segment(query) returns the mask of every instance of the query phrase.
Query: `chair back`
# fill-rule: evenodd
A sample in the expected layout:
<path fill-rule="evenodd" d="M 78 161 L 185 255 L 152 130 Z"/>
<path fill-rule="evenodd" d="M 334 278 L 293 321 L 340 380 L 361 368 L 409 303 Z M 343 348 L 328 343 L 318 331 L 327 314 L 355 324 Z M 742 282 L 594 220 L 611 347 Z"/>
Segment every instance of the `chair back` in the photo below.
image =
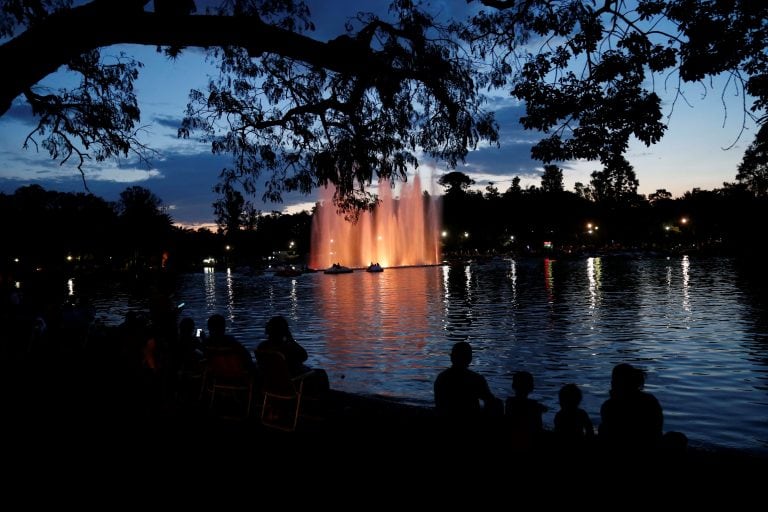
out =
<path fill-rule="evenodd" d="M 205 355 L 205 370 L 209 377 L 227 380 L 243 380 L 250 374 L 247 362 L 243 360 L 242 354 L 237 351 L 226 348 L 211 348 L 206 350 Z"/>
<path fill-rule="evenodd" d="M 293 398 L 301 391 L 297 389 L 288 367 L 287 362 L 284 356 L 281 352 L 269 350 L 256 350 L 255 353 L 260 374 L 262 381 L 263 391 L 272 395 L 287 398 Z"/>
<path fill-rule="evenodd" d="M 246 415 L 250 414 L 253 391 L 253 378 L 249 366 L 250 361 L 244 360 L 249 355 L 244 351 L 240 351 L 226 347 L 207 347 L 205 351 L 204 368 L 202 383 L 201 396 L 206 392 L 210 394 L 209 410 L 213 408 L 216 397 L 220 392 L 235 395 L 242 392 L 247 396 L 246 407 Z"/>

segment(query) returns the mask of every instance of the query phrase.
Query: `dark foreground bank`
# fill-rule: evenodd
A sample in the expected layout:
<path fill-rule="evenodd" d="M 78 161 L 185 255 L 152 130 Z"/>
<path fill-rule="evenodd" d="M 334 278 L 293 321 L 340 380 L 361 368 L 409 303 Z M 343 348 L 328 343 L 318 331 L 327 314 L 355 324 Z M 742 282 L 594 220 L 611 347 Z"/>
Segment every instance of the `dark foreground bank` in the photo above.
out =
<path fill-rule="evenodd" d="M 183 470 L 204 471 L 205 465 L 224 459 L 261 470 L 275 464 L 289 468 L 290 473 L 307 464 L 315 477 L 327 471 L 355 474 L 359 471 L 387 471 L 391 465 L 397 474 L 444 474 L 487 475 L 495 479 L 511 473 L 539 474 L 535 468 L 545 468 L 544 479 L 554 476 L 584 479 L 625 474 L 663 475 L 667 482 L 676 482 L 680 475 L 705 477 L 766 474 L 768 460 L 764 456 L 719 448 L 705 449 L 695 447 L 663 453 L 609 453 L 595 445 L 578 450 L 564 450 L 548 436 L 533 440 L 512 436 L 501 419 L 461 426 L 445 423 L 431 408 L 417 407 L 378 397 L 355 395 L 332 390 L 317 400 L 306 400 L 295 432 L 286 432 L 265 426 L 261 419 L 261 396 L 256 393 L 250 415 L 245 415 L 242 400 L 220 401 L 213 408 L 200 391 L 199 381 L 191 380 L 181 387 L 158 385 L 107 362 L 101 353 L 77 349 L 4 352 L 0 389 L 5 460 L 26 464 L 91 459 L 91 467 L 108 466 L 138 459 L 145 468 L 182 463 Z"/>

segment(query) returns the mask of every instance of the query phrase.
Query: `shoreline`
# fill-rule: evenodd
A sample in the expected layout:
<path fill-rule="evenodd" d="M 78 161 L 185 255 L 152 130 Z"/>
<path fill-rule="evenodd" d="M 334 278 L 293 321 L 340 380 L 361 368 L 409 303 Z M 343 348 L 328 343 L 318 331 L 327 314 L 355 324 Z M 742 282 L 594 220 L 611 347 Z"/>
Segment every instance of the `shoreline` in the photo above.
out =
<path fill-rule="evenodd" d="M 206 430 L 232 432 L 235 437 L 247 438 L 253 435 L 272 434 L 271 429 L 262 425 L 259 418 L 260 402 L 256 397 L 250 418 L 221 418 L 199 398 L 200 381 L 193 383 L 184 398 L 172 397 L 152 383 L 149 390 L 146 376 L 122 365 L 115 354 L 102 352 L 108 344 L 96 343 L 84 347 L 65 343 L 49 344 L 42 349 L 29 349 L 13 354 L 8 352 L 9 343 L 0 357 L 5 362 L 0 397 L 6 405 L 9 420 L 5 425 L 23 434 L 39 431 L 41 426 L 53 420 L 58 430 L 71 428 L 74 433 L 93 431 L 93 425 L 102 424 L 106 430 L 132 425 L 137 433 L 149 426 L 162 429 L 166 426 L 179 433 L 192 431 L 203 434 Z M 301 420 L 296 434 L 345 435 L 360 438 L 374 439 L 382 436 L 431 442 L 435 434 L 445 430 L 431 406 L 408 403 L 407 398 L 385 396 L 331 389 L 322 409 Z M 730 464 L 768 465 L 768 451 L 764 452 L 689 441 L 687 452 L 696 459 L 721 460 Z M 477 433 L 501 444 L 508 434 L 500 425 L 489 425 L 489 430 Z"/>

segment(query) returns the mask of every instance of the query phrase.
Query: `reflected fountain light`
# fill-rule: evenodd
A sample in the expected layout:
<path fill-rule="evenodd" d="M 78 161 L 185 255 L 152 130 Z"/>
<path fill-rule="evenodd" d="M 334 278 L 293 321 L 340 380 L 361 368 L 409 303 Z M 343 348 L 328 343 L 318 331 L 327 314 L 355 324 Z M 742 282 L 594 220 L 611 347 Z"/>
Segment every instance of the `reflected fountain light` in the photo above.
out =
<path fill-rule="evenodd" d="M 235 297 L 233 283 L 232 269 L 229 266 L 226 270 L 226 276 L 227 298 L 227 308 L 230 319 L 233 315 L 233 313 L 235 306 Z"/>
<path fill-rule="evenodd" d="M 546 257 L 544 261 L 545 289 L 546 289 L 548 303 L 551 305 L 554 303 L 554 287 L 553 262 L 554 261 Z"/>
<path fill-rule="evenodd" d="M 216 285 L 214 268 L 210 266 L 203 267 L 204 277 L 204 286 L 206 301 L 206 306 L 210 309 L 216 308 Z"/>
<path fill-rule="evenodd" d="M 682 293 L 683 299 L 682 304 L 683 310 L 690 314 L 691 311 L 690 296 L 689 283 L 690 277 L 689 273 L 690 265 L 689 259 L 687 255 L 683 255 L 681 264 L 682 268 Z"/>
<path fill-rule="evenodd" d="M 354 268 L 367 267 L 370 263 L 377 262 L 386 267 L 439 264 L 441 257 L 440 250 L 439 205 L 433 195 L 428 199 L 422 192 L 420 176 L 416 175 L 412 182 L 402 184 L 399 199 L 393 196 L 392 189 L 386 181 L 379 184 L 379 203 L 372 212 L 363 212 L 356 223 L 349 222 L 337 212 L 332 202 L 333 191 L 327 187 L 321 190 L 321 198 L 313 217 L 310 259 L 310 266 L 314 268 L 326 268 L 335 263 Z"/>
<path fill-rule="evenodd" d="M 513 258 L 510 262 L 510 269 L 508 275 L 511 281 L 513 302 L 516 304 L 517 300 L 517 273 L 516 262 Z"/>
<path fill-rule="evenodd" d="M 591 257 L 587 259 L 588 290 L 590 295 L 589 306 L 592 316 L 596 313 L 600 302 L 601 274 L 601 258 L 597 257 Z"/>

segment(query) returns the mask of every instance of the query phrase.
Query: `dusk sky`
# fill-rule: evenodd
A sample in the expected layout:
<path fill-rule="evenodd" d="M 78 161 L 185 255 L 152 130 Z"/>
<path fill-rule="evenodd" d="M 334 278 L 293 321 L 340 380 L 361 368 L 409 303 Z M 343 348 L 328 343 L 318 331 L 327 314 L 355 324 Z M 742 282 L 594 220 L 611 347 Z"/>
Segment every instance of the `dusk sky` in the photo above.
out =
<path fill-rule="evenodd" d="M 212 156 L 209 146 L 191 139 L 178 139 L 176 134 L 191 88 L 205 89 L 208 77 L 216 74 L 216 70 L 204 61 L 202 51 L 188 49 L 177 61 L 170 61 L 151 47 L 123 46 L 103 50 L 103 55 L 124 51 L 145 64 L 136 87 L 142 113 L 143 140 L 159 152 L 148 168 L 132 160 L 88 162 L 85 167 L 88 186 L 93 193 L 108 200 L 116 200 L 123 189 L 135 185 L 148 188 L 161 198 L 176 222 L 188 226 L 213 222 L 214 187 L 220 170 L 229 164 L 226 156 Z M 755 124 L 748 120 L 746 130 L 737 141 L 743 120 L 741 91 L 725 90 L 716 82 L 707 90 L 702 85 L 688 84 L 684 90 L 687 102 L 679 100 L 669 121 L 669 128 L 662 142 L 649 148 L 638 142 L 634 143 L 627 155 L 640 181 L 639 192 L 647 194 L 664 187 L 676 197 L 693 188 L 712 189 L 734 179 L 744 151 L 754 138 Z M 530 158 L 530 147 L 540 136 L 535 132 L 524 131 L 518 123 L 524 107 L 508 96 L 497 92 L 486 107 L 495 111 L 500 127 L 501 147 L 480 147 L 469 155 L 465 165 L 458 168 L 476 180 L 476 188 L 484 189 L 490 180 L 502 191 L 506 190 L 514 176 L 521 176 L 523 186 L 540 183 L 542 164 Z M 50 190 L 83 192 L 84 188 L 79 173 L 73 163 L 60 164 L 51 160 L 45 150 L 22 149 L 25 138 L 34 125 L 29 108 L 19 103 L 0 119 L 0 192 L 11 193 L 21 186 L 36 183 Z M 342 33 L 344 20 L 364 5 L 366 9 L 384 13 L 387 1 L 317 0 L 309 3 L 317 30 L 311 36 L 324 41 Z M 311 208 L 317 196 L 285 195 L 283 203 L 262 203 L 258 192 L 254 202 L 263 212 L 278 211 L 289 212 Z M 589 183 L 591 171 L 601 169 L 598 162 L 574 161 L 558 163 L 564 169 L 565 187 L 571 190 L 575 182 Z M 442 163 L 421 159 L 422 177 L 435 179 L 450 170 Z M 467 8 L 465 2 L 431 2 L 446 14 L 463 15 Z M 665 99 L 665 114 L 671 111 L 672 85 L 665 91 L 662 80 L 656 82 L 655 90 Z M 46 78 L 45 85 L 58 88 L 68 80 L 62 72 Z M 434 185 L 431 190 L 440 193 L 441 187 Z M 198 11 L 202 10 L 203 2 L 198 2 Z M 451 13 L 451 8 L 464 11 Z"/>

